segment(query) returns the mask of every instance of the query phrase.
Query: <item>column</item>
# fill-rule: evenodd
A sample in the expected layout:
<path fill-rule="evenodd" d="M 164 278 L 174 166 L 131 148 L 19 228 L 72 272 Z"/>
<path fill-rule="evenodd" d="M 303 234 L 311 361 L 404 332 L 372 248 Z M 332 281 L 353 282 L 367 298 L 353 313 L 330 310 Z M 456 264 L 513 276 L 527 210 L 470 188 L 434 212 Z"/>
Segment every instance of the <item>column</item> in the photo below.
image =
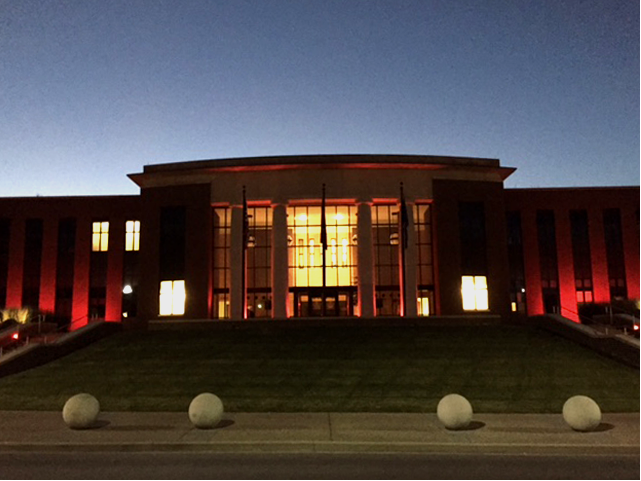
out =
<path fill-rule="evenodd" d="M 594 303 L 610 303 L 610 298 L 609 276 L 608 272 L 604 230 L 603 219 L 603 211 L 598 208 L 592 208 L 588 210 L 588 219 L 590 250 L 592 269 L 592 278 L 594 298 Z"/>
<path fill-rule="evenodd" d="M 122 318 L 123 274 L 123 266 L 125 243 L 125 220 L 122 218 L 111 218 L 110 223 L 107 274 L 106 299 L 106 307 L 105 320 L 110 321 L 116 321 L 120 322 Z"/>
<path fill-rule="evenodd" d="M 559 291 L 560 297 L 561 315 L 574 321 L 579 323 L 578 312 L 578 307 L 576 297 L 576 284 L 575 280 L 571 232 L 569 213 L 567 210 L 555 210 L 557 257 L 559 280 Z"/>
<path fill-rule="evenodd" d="M 640 292 L 639 269 L 640 262 L 639 249 L 639 229 L 635 210 L 632 208 L 621 208 L 621 215 L 623 245 L 626 277 L 627 293 L 628 299 L 639 299 Z"/>
<path fill-rule="evenodd" d="M 230 253 L 231 275 L 230 302 L 230 312 L 232 320 L 240 320 L 245 319 L 244 304 L 245 293 L 243 287 L 243 269 L 245 265 L 243 258 L 245 251 L 243 247 L 243 211 L 242 206 L 231 206 L 231 240 Z"/>
<path fill-rule="evenodd" d="M 271 254 L 272 280 L 272 316 L 276 319 L 283 319 L 288 317 L 287 309 L 288 289 L 288 252 L 287 229 L 287 214 L 286 205 L 282 204 L 274 204 L 272 212 L 272 250 Z"/>
<path fill-rule="evenodd" d="M 538 243 L 538 235 L 536 223 L 536 212 L 532 209 L 522 209 L 521 213 L 523 248 L 523 256 L 525 276 L 525 281 L 527 312 L 528 316 L 540 315 L 544 313 L 541 285 L 540 263 Z"/>
<path fill-rule="evenodd" d="M 405 300 L 404 313 L 405 317 L 415 317 L 418 315 L 417 306 L 417 279 L 416 270 L 418 258 L 417 253 L 415 225 L 414 224 L 414 203 L 406 202 L 408 214 L 407 239 L 408 246 L 405 252 L 405 285 L 403 285 L 402 279 L 400 284 L 404 288 L 405 294 Z M 403 249 L 402 242 L 398 248 Z M 399 268 L 399 273 L 403 270 Z"/>
<path fill-rule="evenodd" d="M 92 244 L 92 223 L 90 219 L 86 218 L 78 218 L 77 222 L 75 248 L 73 292 L 71 330 L 75 330 L 87 324 L 89 311 L 89 287 L 90 263 Z"/>
<path fill-rule="evenodd" d="M 10 230 L 9 253 L 7 280 L 6 300 L 5 305 L 9 308 L 17 308 L 22 307 L 23 276 L 25 238 L 25 218 L 15 218 L 11 220 Z"/>
<path fill-rule="evenodd" d="M 58 233 L 58 218 L 45 218 L 43 222 L 43 239 L 41 265 L 40 286 L 39 309 L 46 312 L 55 313 L 56 292 L 57 253 Z"/>
<path fill-rule="evenodd" d="M 358 292 L 358 302 L 360 311 L 359 315 L 366 318 L 375 316 L 374 274 L 373 242 L 372 233 L 372 222 L 371 203 L 367 202 L 360 202 L 358 208 L 357 231 L 358 229 L 357 246 Z"/>

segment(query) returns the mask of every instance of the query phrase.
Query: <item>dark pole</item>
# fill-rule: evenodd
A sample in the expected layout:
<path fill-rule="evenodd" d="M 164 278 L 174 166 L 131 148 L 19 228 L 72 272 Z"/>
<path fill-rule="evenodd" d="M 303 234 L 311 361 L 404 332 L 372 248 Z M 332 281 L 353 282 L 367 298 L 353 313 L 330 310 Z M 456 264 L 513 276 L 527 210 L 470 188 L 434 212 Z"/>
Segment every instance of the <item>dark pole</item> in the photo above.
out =
<path fill-rule="evenodd" d="M 403 184 L 401 181 L 400 188 L 401 194 L 400 219 L 401 227 L 400 231 L 401 241 L 399 245 L 401 252 L 401 263 L 400 267 L 401 271 L 401 294 L 402 316 L 405 317 L 407 312 L 406 285 L 406 264 L 405 253 L 408 243 L 407 235 L 408 223 L 408 217 L 403 188 Z"/>
<path fill-rule="evenodd" d="M 246 288 L 247 280 L 246 282 L 247 244 L 249 234 L 248 215 L 248 211 L 245 186 L 243 186 L 243 204 L 242 208 L 243 222 L 243 226 L 242 239 L 243 245 L 241 263 L 241 268 L 242 274 L 241 278 L 242 294 L 242 318 L 247 319 L 247 295 Z"/>
<path fill-rule="evenodd" d="M 326 259 L 327 239 L 325 207 L 326 200 L 325 185 L 324 183 L 322 186 L 322 196 L 321 219 L 321 231 L 320 235 L 321 239 L 322 257 L 322 315 L 324 318 L 326 315 Z"/>

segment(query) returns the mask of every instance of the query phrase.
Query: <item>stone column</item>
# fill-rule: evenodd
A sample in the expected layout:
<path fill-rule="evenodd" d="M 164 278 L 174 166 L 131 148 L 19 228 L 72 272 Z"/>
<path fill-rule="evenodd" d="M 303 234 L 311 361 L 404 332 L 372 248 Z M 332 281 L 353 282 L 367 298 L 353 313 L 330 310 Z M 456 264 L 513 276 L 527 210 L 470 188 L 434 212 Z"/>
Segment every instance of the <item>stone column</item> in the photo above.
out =
<path fill-rule="evenodd" d="M 418 258 L 417 254 L 416 237 L 414 219 L 414 203 L 406 202 L 408 214 L 408 229 L 407 227 L 408 246 L 405 252 L 405 283 L 404 287 L 405 291 L 405 317 L 415 317 L 418 315 L 417 306 L 417 277 L 416 273 Z M 398 247 L 402 250 L 402 244 Z M 402 274 L 401 268 L 399 272 Z"/>
<path fill-rule="evenodd" d="M 243 288 L 243 269 L 245 266 L 243 262 L 243 257 L 245 254 L 243 247 L 243 211 L 242 206 L 231 206 L 231 234 L 230 257 L 231 271 L 230 306 L 231 320 L 241 320 L 245 318 L 244 305 L 244 298 L 246 294 Z"/>
<path fill-rule="evenodd" d="M 374 272 L 374 265 L 372 229 L 372 222 L 371 203 L 367 202 L 360 202 L 358 208 L 357 231 L 358 229 L 357 248 L 358 295 L 358 302 L 360 310 L 359 317 L 375 317 Z"/>
<path fill-rule="evenodd" d="M 288 251 L 287 228 L 287 212 L 286 205 L 282 204 L 274 204 L 272 212 L 272 250 L 271 254 L 272 272 L 272 317 L 276 319 L 283 319 L 288 317 L 287 309 L 288 291 Z"/>

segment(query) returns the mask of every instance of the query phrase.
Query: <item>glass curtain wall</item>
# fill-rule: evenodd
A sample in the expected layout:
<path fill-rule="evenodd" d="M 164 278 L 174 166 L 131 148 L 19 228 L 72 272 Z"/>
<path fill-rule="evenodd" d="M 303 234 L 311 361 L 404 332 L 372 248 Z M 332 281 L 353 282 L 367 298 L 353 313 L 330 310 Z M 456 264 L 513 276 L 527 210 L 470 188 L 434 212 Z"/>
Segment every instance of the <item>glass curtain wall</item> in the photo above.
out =
<path fill-rule="evenodd" d="M 247 243 L 247 317 L 252 318 L 271 317 L 271 241 L 272 235 L 271 226 L 271 207 L 248 207 L 248 225 L 249 229 Z"/>
<path fill-rule="evenodd" d="M 357 220 L 355 205 L 327 205 L 325 211 L 326 220 L 327 248 L 325 252 L 325 292 L 323 292 L 323 251 L 321 243 L 321 205 L 288 207 L 288 256 L 290 296 L 289 295 L 290 311 L 296 316 L 314 316 L 323 314 L 322 302 L 325 297 L 325 315 L 338 316 L 351 315 L 356 302 L 357 270 L 356 265 Z"/>
<path fill-rule="evenodd" d="M 414 215 L 416 236 L 417 254 L 418 314 L 420 316 L 427 316 L 434 313 L 435 306 L 434 293 L 433 249 L 432 234 L 432 205 L 424 203 L 422 204 L 417 203 L 414 207 Z"/>
<path fill-rule="evenodd" d="M 375 282 L 376 316 L 400 316 L 399 249 L 399 204 L 372 205 L 372 215 L 373 243 L 375 259 Z"/>
<path fill-rule="evenodd" d="M 231 235 L 231 208 L 213 208 L 213 230 L 212 235 L 213 251 L 212 260 L 213 264 L 212 273 L 212 310 L 211 317 L 215 319 L 226 319 L 230 317 L 230 293 L 231 279 L 230 257 Z"/>

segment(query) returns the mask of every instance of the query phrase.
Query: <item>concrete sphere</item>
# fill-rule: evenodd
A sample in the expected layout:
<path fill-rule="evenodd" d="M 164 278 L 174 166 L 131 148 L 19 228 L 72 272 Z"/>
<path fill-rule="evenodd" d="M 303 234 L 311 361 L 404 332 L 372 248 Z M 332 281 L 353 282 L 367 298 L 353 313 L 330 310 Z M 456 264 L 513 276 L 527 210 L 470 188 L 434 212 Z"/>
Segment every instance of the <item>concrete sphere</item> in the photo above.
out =
<path fill-rule="evenodd" d="M 562 412 L 563 418 L 568 425 L 573 429 L 577 431 L 591 431 L 595 429 L 600 425 L 602 417 L 599 405 L 593 400 L 586 396 L 579 395 L 569 398 L 565 403 Z"/>
<path fill-rule="evenodd" d="M 437 416 L 439 420 L 446 428 L 451 430 L 464 429 L 469 426 L 472 419 L 473 411 L 471 404 L 465 397 L 457 394 L 450 394 L 443 397 L 438 404 L 437 409 Z"/>
<path fill-rule="evenodd" d="M 84 429 L 91 428 L 95 423 L 100 411 L 100 405 L 97 399 L 91 395 L 86 393 L 82 393 L 73 396 L 67 400 L 63 408 L 62 414 L 64 422 L 72 429 Z"/>
<path fill-rule="evenodd" d="M 210 429 L 215 427 L 220 421 L 224 412 L 223 402 L 216 395 L 209 393 L 202 393 L 195 397 L 190 404 L 188 412 L 190 420 L 194 426 L 200 429 Z"/>

